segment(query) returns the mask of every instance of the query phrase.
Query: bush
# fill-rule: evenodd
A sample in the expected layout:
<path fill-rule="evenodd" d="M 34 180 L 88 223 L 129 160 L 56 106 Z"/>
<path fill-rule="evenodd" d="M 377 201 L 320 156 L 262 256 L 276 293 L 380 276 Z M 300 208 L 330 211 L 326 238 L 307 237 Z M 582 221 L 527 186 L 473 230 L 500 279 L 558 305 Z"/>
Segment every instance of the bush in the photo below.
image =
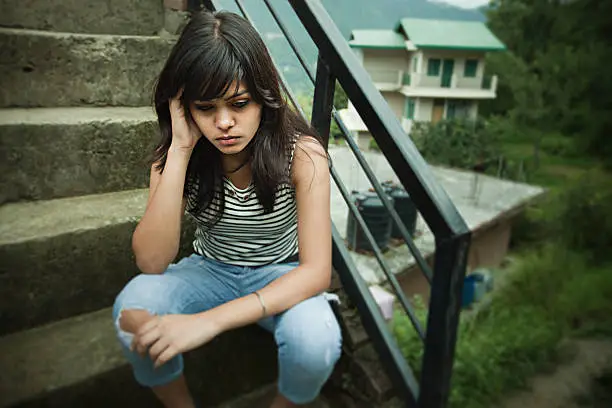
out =
<path fill-rule="evenodd" d="M 478 166 L 495 164 L 499 155 L 499 145 L 496 134 L 487 131 L 485 122 L 481 120 L 454 119 L 452 120 L 444 120 L 436 123 L 424 122 L 415 122 L 411 135 L 420 152 L 427 161 L 436 164 L 465 169 L 472 169 Z"/>
<path fill-rule="evenodd" d="M 469 319 L 463 317 L 460 323 L 454 366 L 450 404 L 451 408 L 488 408 L 511 390 L 524 387 L 529 378 L 557 359 L 561 338 L 576 335 L 610 334 L 612 330 L 612 264 L 592 268 L 584 256 L 555 243 L 523 254 L 507 273 L 504 285 L 493 294 L 490 304 Z M 422 343 L 417 337 L 407 317 L 398 314 L 395 318 L 394 333 L 403 354 L 419 376 L 423 349 Z M 419 310 L 419 319 L 425 321 L 425 310 Z"/>
<path fill-rule="evenodd" d="M 593 170 L 586 173 L 562 193 L 558 201 L 558 206 L 555 210 L 556 217 L 548 222 L 553 235 L 559 238 L 563 244 L 572 249 L 586 252 L 590 254 L 593 261 L 600 262 L 611 258 L 609 251 L 612 246 L 612 179 L 609 175 L 598 170 Z"/>
<path fill-rule="evenodd" d="M 540 147 L 541 151 L 554 156 L 558 156 L 570 158 L 577 157 L 583 154 L 576 146 L 573 139 L 557 134 L 550 134 L 552 135 L 547 135 L 541 138 L 540 143 Z"/>

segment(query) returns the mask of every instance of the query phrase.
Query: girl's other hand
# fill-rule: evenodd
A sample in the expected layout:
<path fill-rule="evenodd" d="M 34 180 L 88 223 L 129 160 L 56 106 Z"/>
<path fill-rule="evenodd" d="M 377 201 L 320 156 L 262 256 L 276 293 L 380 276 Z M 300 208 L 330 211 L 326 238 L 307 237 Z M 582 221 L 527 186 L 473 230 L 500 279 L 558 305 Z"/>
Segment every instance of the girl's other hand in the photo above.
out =
<path fill-rule="evenodd" d="M 192 150 L 202 135 L 196 124 L 191 120 L 188 121 L 185 115 L 184 109 L 180 100 L 181 92 L 175 97 L 169 100 L 169 107 L 172 124 L 172 135 L 171 150 L 172 147 L 183 150 Z"/>
<path fill-rule="evenodd" d="M 205 314 L 197 315 L 174 314 L 154 317 L 144 324 L 140 328 L 134 336 L 130 349 L 137 352 L 142 356 L 149 354 L 155 367 L 159 367 L 177 355 L 194 349 L 209 342 L 222 332 L 214 320 L 209 318 Z"/>

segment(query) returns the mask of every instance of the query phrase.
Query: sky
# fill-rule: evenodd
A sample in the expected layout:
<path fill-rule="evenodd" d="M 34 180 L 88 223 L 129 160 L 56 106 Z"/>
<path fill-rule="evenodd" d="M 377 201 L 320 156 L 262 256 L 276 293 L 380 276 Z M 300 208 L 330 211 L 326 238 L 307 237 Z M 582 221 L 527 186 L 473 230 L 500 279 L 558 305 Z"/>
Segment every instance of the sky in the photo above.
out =
<path fill-rule="evenodd" d="M 428 1 L 434 2 L 451 4 L 452 5 L 463 8 L 474 8 L 485 5 L 490 1 L 486 0 L 430 0 Z"/>

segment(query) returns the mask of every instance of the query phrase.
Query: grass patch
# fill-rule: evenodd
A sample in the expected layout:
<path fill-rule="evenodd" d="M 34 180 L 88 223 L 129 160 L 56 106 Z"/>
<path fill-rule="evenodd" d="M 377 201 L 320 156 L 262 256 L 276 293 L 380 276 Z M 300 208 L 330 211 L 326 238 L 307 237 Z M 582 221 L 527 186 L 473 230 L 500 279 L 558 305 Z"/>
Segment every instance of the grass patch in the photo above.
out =
<path fill-rule="evenodd" d="M 550 149 L 541 148 L 539 154 L 539 165 L 535 164 L 533 143 L 529 141 L 513 140 L 504 140 L 501 144 L 501 150 L 503 155 L 506 159 L 516 163 L 523 162 L 526 174 L 526 182 L 550 188 L 554 190 L 563 189 L 567 184 L 572 182 L 584 174 L 588 170 L 598 166 L 599 162 L 595 159 L 583 156 L 577 156 L 567 147 L 562 150 Z M 561 136 L 549 136 L 547 140 L 563 140 Z M 547 142 L 551 144 L 554 142 Z"/>
<path fill-rule="evenodd" d="M 500 397 L 511 391 L 524 387 L 529 378 L 557 361 L 560 342 L 563 338 L 574 336 L 612 335 L 612 265 L 607 264 L 596 267 L 589 264 L 587 257 L 570 251 L 558 243 L 524 253 L 508 272 L 507 281 L 501 289 L 494 293 L 489 306 L 470 319 L 461 318 L 453 376 L 450 407 L 463 408 L 479 408 L 490 407 Z M 394 332 L 403 353 L 413 367 L 420 367 L 422 349 L 408 320 L 399 314 L 395 318 Z M 420 317 L 425 321 L 425 308 L 420 308 Z"/>

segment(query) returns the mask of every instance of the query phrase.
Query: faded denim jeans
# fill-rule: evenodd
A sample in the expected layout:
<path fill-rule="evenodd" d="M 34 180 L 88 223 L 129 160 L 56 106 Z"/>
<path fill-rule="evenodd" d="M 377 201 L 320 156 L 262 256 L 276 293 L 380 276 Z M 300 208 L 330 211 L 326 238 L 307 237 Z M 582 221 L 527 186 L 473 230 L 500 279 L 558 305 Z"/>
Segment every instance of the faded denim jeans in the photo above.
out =
<path fill-rule="evenodd" d="M 119 329 L 119 318 L 122 310 L 133 309 L 145 310 L 152 314 L 192 314 L 205 311 L 232 300 L 253 293 L 295 268 L 299 263 L 274 264 L 261 267 L 243 267 L 226 264 L 194 254 L 170 266 L 163 274 L 155 275 L 141 274 L 132 279 L 117 297 L 113 310 L 113 316 L 119 339 L 128 360 L 132 365 L 137 382 L 148 387 L 166 384 L 178 378 L 183 370 L 183 358 L 179 355 L 157 369 L 153 369 L 153 364 L 149 357 L 142 357 L 129 350 L 132 334 Z M 341 353 L 341 333 L 338 323 L 325 295 L 321 294 L 301 302 L 285 312 L 261 320 L 258 324 L 273 333 L 278 349 L 279 374 L 278 385 L 279 392 L 292 402 L 299 404 L 310 402 L 318 395 L 323 385 L 329 377 Z"/>

